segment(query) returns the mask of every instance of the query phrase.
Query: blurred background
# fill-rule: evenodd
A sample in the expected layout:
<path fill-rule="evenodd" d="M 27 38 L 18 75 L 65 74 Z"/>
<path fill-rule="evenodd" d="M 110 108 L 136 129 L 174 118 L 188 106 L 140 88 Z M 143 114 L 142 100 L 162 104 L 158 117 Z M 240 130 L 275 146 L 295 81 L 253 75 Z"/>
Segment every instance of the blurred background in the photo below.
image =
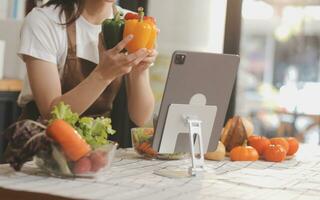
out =
<path fill-rule="evenodd" d="M 319 60 L 320 52 L 320 0 L 267 0 L 261 1 L 247 0 L 243 0 L 242 11 L 241 46 L 240 47 L 241 63 L 238 78 L 238 84 L 236 96 L 236 113 L 240 115 L 251 117 L 254 122 L 257 133 L 271 137 L 274 136 L 294 136 L 305 142 L 318 144 L 319 140 L 320 108 L 319 104 L 320 100 L 320 64 Z"/>
<path fill-rule="evenodd" d="M 239 54 L 241 58 L 237 81 L 230 104 L 227 119 L 236 114 L 250 118 L 254 124 L 256 134 L 270 137 L 279 136 L 295 136 L 302 142 L 319 144 L 320 124 L 320 94 L 320 0 L 160 0 L 119 0 L 118 4 L 127 9 L 136 10 L 138 6 L 143 6 L 149 15 L 156 17 L 158 25 L 161 30 L 158 42 L 158 49 L 160 54 L 155 66 L 151 67 L 151 77 L 152 85 L 157 101 L 156 112 L 158 111 L 161 100 L 172 53 L 176 50 L 187 50 L 234 54 Z M 33 7 L 42 5 L 45 1 L 37 0 L 0 0 L 0 80 L 0 132 L 17 118 L 19 110 L 15 102 L 21 86 L 21 81 L 25 75 L 25 68 L 16 55 L 17 48 L 19 43 L 19 31 L 24 17 Z"/>

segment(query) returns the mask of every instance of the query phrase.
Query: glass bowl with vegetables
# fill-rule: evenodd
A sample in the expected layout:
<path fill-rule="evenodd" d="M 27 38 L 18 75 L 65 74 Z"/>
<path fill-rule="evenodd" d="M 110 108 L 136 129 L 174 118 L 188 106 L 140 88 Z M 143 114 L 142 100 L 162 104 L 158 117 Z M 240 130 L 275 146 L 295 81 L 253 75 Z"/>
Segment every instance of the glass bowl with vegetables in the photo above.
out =
<path fill-rule="evenodd" d="M 52 150 L 50 159 L 55 161 L 57 164 L 53 164 L 44 157 L 41 159 L 36 159 L 36 164 L 43 169 L 51 173 L 60 173 L 63 175 L 82 175 L 80 176 L 88 175 L 90 176 L 103 169 L 109 168 L 118 144 L 108 141 L 108 135 L 114 134 L 115 132 L 112 128 L 110 119 L 102 117 L 95 118 L 89 117 L 84 117 L 80 118 L 76 113 L 72 113 L 70 107 L 62 103 L 61 103 L 52 110 L 52 118 L 47 126 L 46 133 L 54 142 L 51 146 Z"/>
<path fill-rule="evenodd" d="M 5 159 L 15 170 L 19 171 L 25 163 L 34 158 L 36 165 L 45 172 L 55 176 L 66 177 L 77 177 L 94 176 L 97 172 L 110 167 L 118 144 L 108 140 L 108 136 L 116 133 L 112 128 L 110 119 L 103 117 L 94 118 L 88 117 L 79 117 L 79 115 L 71 111 L 70 106 L 61 103 L 53 108 L 51 120 L 44 122 L 39 122 L 28 120 L 18 122 L 9 128 L 5 134 L 5 136 L 8 141 L 8 146 L 5 152 Z"/>
<path fill-rule="evenodd" d="M 44 152 L 36 155 L 34 160 L 37 166 L 46 173 L 54 176 L 67 177 L 94 177 L 99 171 L 108 169 L 111 165 L 117 146 L 117 144 L 110 142 L 110 143 L 98 148 L 91 151 L 84 156 L 77 160 L 72 160 L 67 156 L 65 155 L 64 151 L 60 149 L 59 145 L 55 144 L 50 145 L 52 150 L 50 155 Z"/>
<path fill-rule="evenodd" d="M 172 160 L 178 160 L 188 158 L 189 154 L 183 153 L 171 153 L 173 154 L 167 153 L 168 154 L 163 153 L 159 153 L 155 150 L 152 148 L 152 144 L 154 132 L 154 128 L 132 128 L 131 131 L 132 145 L 135 151 L 140 155 L 147 159 L 151 159 Z"/>

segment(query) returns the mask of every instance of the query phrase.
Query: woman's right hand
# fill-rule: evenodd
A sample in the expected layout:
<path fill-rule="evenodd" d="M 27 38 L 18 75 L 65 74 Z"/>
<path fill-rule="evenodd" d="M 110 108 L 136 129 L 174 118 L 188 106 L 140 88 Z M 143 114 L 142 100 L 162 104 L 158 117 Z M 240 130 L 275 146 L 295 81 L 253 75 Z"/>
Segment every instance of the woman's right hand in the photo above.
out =
<path fill-rule="evenodd" d="M 138 65 L 148 54 L 147 49 L 141 49 L 133 53 L 127 55 L 121 52 L 129 42 L 134 38 L 131 34 L 125 38 L 113 48 L 108 50 L 104 49 L 102 33 L 100 33 L 99 38 L 99 46 L 98 44 L 99 52 L 99 63 L 97 67 L 98 72 L 103 76 L 101 77 L 111 80 L 113 80 L 123 75 L 130 73 L 133 67 Z"/>

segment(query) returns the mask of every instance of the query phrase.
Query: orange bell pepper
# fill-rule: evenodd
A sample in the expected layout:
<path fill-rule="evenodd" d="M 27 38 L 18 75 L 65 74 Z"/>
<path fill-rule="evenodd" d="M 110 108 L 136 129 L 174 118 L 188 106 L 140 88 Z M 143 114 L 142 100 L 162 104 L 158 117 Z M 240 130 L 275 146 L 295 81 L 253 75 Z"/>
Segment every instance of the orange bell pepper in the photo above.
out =
<path fill-rule="evenodd" d="M 130 41 L 126 47 L 129 53 L 135 52 L 136 51 L 142 48 L 153 49 L 157 36 L 157 28 L 153 20 L 149 20 L 149 18 L 145 18 L 143 9 L 141 6 L 138 10 L 139 14 L 139 19 L 129 19 L 125 21 L 124 36 L 125 37 L 131 34 L 135 37 Z"/>

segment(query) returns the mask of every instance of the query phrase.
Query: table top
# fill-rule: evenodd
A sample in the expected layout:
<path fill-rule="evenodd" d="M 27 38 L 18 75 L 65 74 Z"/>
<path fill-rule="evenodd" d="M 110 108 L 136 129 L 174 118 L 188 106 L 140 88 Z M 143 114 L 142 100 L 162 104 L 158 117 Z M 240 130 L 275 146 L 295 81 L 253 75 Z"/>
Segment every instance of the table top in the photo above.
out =
<path fill-rule="evenodd" d="M 227 159 L 223 161 L 206 161 L 207 171 L 202 173 L 198 176 L 185 178 L 170 178 L 157 175 L 153 172 L 163 169 L 186 168 L 190 165 L 190 160 L 171 161 L 149 160 L 144 160 L 140 158 L 131 150 L 119 150 L 111 168 L 109 170 L 101 172 L 97 178 L 93 179 L 62 179 L 44 176 L 40 176 L 36 167 L 30 162 L 24 167 L 22 172 L 15 172 L 7 165 L 0 165 L 0 197 L 6 196 L 12 199 L 20 194 L 26 199 L 44 199 L 93 199 L 97 200 L 110 199 L 119 199 L 123 200 L 128 199 L 151 200 L 166 199 L 181 199 L 185 200 L 190 199 L 229 199 L 252 200 L 250 199 L 268 200 L 291 199 L 289 200 L 308 199 L 319 199 L 320 193 L 320 146 L 302 145 L 298 153 L 293 159 L 285 161 L 281 163 L 274 163 L 261 161 L 251 162 L 232 162 Z"/>

